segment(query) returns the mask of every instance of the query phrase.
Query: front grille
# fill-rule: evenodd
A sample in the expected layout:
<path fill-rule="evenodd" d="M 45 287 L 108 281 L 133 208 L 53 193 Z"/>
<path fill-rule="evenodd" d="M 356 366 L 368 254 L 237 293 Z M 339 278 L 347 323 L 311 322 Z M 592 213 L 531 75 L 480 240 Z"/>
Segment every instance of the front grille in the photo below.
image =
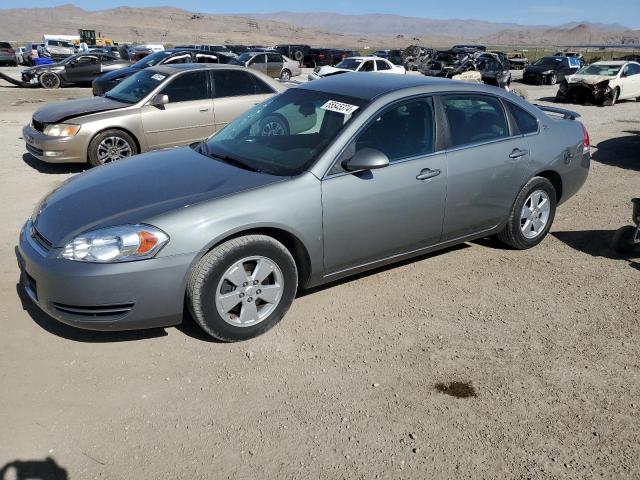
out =
<path fill-rule="evenodd" d="M 43 249 L 47 251 L 51 250 L 52 246 L 53 246 L 52 243 L 39 233 L 35 227 L 32 227 L 30 233 L 30 234 L 34 241 L 40 245 Z"/>
<path fill-rule="evenodd" d="M 27 143 L 26 146 L 26 148 L 30 154 L 37 156 L 43 156 L 43 150 L 35 147 Z"/>
<path fill-rule="evenodd" d="M 45 128 L 46 124 L 38 121 L 34 118 L 32 118 L 32 125 L 34 129 L 40 132 L 43 132 Z"/>
<path fill-rule="evenodd" d="M 122 316 L 130 312 L 134 305 L 133 303 L 114 305 L 84 306 L 77 306 L 58 303 L 51 303 L 55 309 L 60 312 L 77 316 L 90 317 L 94 318 L 99 317 L 113 317 Z"/>

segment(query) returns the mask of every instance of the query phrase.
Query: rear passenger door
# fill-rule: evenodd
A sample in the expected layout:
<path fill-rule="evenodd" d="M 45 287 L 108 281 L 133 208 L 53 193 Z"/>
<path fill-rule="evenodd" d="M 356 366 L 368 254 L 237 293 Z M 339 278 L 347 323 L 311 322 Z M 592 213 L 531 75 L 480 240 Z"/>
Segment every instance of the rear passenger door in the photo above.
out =
<path fill-rule="evenodd" d="M 146 143 L 149 149 L 155 149 L 173 146 L 185 145 L 205 138 L 211 135 L 214 131 L 213 99 L 211 97 L 207 72 L 203 70 L 197 71 L 188 71 L 176 75 L 158 94 L 169 96 L 169 103 L 162 105 L 146 105 L 142 107 L 141 114 Z"/>
<path fill-rule="evenodd" d="M 214 100 L 213 101 L 214 118 L 215 124 L 214 131 L 218 131 L 242 113 L 272 96 L 276 92 L 261 79 L 249 71 L 234 69 L 228 70 L 211 70 Z"/>
<path fill-rule="evenodd" d="M 444 242 L 491 229 L 506 219 L 516 197 L 524 182 L 530 167 L 529 143 L 527 137 L 510 128 L 505 108 L 497 96 L 465 93 L 459 94 L 443 95 L 439 98 L 448 139 L 447 162 L 448 181 L 443 236 Z"/>

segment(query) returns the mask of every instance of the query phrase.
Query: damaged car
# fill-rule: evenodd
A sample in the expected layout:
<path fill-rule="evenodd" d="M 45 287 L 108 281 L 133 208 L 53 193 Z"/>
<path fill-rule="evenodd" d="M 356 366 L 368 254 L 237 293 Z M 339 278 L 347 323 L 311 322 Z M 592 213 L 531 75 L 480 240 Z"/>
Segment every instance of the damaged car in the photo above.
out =
<path fill-rule="evenodd" d="M 86 54 L 77 54 L 66 58 L 58 63 L 46 64 L 26 69 L 22 73 L 22 81 L 26 83 L 37 84 L 46 89 L 54 89 L 63 86 L 89 84 L 95 79 L 104 73 L 122 69 L 129 66 L 129 62 L 124 60 L 119 59 L 109 53 L 90 53 Z"/>
<path fill-rule="evenodd" d="M 523 74 L 523 79 L 524 83 L 538 85 L 554 85 L 558 82 L 575 73 L 579 70 L 580 66 L 579 60 L 575 57 L 559 56 L 547 56 L 540 59 L 525 68 Z"/>
<path fill-rule="evenodd" d="M 405 74 L 406 70 L 404 67 L 395 65 L 388 60 L 383 58 L 370 56 L 372 57 L 352 57 L 346 58 L 334 67 L 330 66 L 326 66 L 316 69 L 308 75 L 308 80 L 315 80 L 321 78 L 349 72 L 372 72 L 398 74 Z"/>
<path fill-rule="evenodd" d="M 401 63 L 397 63 L 397 57 L 395 60 L 389 56 L 388 59 L 395 64 L 404 66 L 407 71 L 418 71 L 423 65 L 431 60 L 435 53 L 433 49 L 424 47 L 417 45 L 411 45 L 406 48 L 400 53 L 401 59 Z"/>
<path fill-rule="evenodd" d="M 556 97 L 556 101 L 609 106 L 614 105 L 618 100 L 633 99 L 640 100 L 640 63 L 620 61 L 600 61 L 592 64 L 579 70 L 576 74 L 568 77 L 560 84 Z"/>

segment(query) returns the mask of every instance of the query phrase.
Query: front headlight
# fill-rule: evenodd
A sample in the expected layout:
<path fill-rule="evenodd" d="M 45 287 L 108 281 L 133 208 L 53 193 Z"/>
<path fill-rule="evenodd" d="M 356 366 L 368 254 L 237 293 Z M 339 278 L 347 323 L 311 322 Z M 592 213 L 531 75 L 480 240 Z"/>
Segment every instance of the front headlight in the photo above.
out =
<path fill-rule="evenodd" d="M 79 131 L 81 127 L 80 125 L 66 124 L 52 124 L 45 127 L 43 132 L 45 135 L 57 137 L 71 137 L 76 135 Z"/>
<path fill-rule="evenodd" d="M 146 225 L 125 225 L 91 231 L 78 236 L 65 246 L 59 257 L 71 260 L 98 263 L 109 263 L 133 261 L 151 258 L 168 242 L 169 238 L 166 234 L 157 228 Z"/>

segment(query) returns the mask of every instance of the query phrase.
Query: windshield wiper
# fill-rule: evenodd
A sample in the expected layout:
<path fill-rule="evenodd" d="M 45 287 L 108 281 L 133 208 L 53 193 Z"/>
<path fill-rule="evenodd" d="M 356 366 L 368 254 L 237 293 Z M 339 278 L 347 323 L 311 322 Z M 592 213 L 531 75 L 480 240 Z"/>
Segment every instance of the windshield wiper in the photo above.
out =
<path fill-rule="evenodd" d="M 251 171 L 261 173 L 263 172 L 259 169 L 239 159 L 225 154 L 221 154 L 215 153 L 210 152 L 206 141 L 202 141 L 200 145 L 200 153 L 211 158 L 217 159 L 240 168 Z"/>

